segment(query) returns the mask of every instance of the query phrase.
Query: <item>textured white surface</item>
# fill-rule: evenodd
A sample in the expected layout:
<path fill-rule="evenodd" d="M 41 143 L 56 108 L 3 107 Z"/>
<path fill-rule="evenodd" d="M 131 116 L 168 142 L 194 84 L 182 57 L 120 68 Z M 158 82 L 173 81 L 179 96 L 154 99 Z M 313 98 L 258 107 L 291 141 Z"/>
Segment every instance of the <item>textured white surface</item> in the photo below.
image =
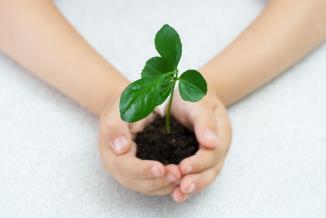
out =
<path fill-rule="evenodd" d="M 97 119 L 51 88 L 41 82 L 4 56 L 0 56 L 0 218 L 17 217 L 158 217 L 217 217 L 224 218 L 255 217 L 289 217 L 322 218 L 326 217 L 326 72 L 326 47 L 324 46 L 290 71 L 261 90 L 230 109 L 234 127 L 234 141 L 223 172 L 211 187 L 179 206 L 167 197 L 147 197 L 122 188 L 102 169 L 97 150 Z M 246 26 L 259 13 L 265 2 L 257 0 L 237 1 L 218 0 L 206 1 L 137 1 L 117 0 L 113 1 L 97 0 L 66 0 L 56 2 L 65 15 L 89 42 L 119 69 L 131 79 L 137 78 L 146 58 L 154 54 L 153 37 L 155 33 L 162 24 L 169 23 L 179 31 L 183 41 L 184 53 L 182 60 L 182 67 L 199 67 L 220 50 Z"/>

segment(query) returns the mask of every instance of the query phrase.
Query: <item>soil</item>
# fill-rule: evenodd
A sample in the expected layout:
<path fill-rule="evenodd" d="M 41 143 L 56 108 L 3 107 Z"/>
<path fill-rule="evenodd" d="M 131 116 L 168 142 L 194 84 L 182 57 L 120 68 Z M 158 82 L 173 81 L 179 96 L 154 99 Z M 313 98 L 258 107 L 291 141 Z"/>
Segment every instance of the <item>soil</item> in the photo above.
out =
<path fill-rule="evenodd" d="M 171 131 L 169 135 L 165 129 L 165 118 L 158 116 L 155 120 L 147 126 L 145 128 L 142 132 L 138 133 L 135 140 L 137 145 L 137 149 L 136 156 L 141 159 L 146 160 L 156 160 L 160 162 L 165 165 L 172 164 L 179 164 L 180 161 L 190 156 L 195 154 L 198 150 L 198 142 L 196 138 L 194 133 L 186 128 L 181 124 L 173 117 L 171 115 Z"/>

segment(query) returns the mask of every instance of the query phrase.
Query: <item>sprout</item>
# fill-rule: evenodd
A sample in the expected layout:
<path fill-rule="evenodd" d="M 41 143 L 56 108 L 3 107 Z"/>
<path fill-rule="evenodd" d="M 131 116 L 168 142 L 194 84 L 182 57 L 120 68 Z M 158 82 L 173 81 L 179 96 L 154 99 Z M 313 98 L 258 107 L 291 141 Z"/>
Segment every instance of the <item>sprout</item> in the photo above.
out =
<path fill-rule="evenodd" d="M 170 96 L 166 111 L 166 120 L 165 124 L 167 133 L 170 133 L 170 113 L 172 104 L 174 89 L 176 82 L 179 81 L 179 92 L 182 99 L 186 101 L 195 102 L 203 98 L 207 92 L 207 83 L 201 74 L 196 70 L 187 70 L 179 76 L 178 65 L 182 52 L 182 46 L 180 38 L 177 32 L 170 25 L 165 24 L 157 33 L 155 37 L 155 46 L 160 56 L 150 58 L 146 63 L 141 73 L 141 79 L 137 80 L 126 87 L 121 96 L 120 101 L 120 115 L 123 120 L 129 122 L 135 122 L 144 118 L 154 111 L 155 107 L 161 104 Z"/>

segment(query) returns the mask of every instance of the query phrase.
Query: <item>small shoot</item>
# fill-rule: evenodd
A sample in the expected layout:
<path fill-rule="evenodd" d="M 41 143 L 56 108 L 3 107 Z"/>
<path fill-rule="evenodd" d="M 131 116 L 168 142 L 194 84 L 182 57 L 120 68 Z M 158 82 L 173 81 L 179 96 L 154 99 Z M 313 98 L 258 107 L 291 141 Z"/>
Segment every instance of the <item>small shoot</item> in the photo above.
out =
<path fill-rule="evenodd" d="M 120 113 L 121 119 L 127 122 L 135 122 L 144 118 L 154 111 L 155 108 L 160 105 L 169 97 L 169 100 L 165 111 L 166 119 L 165 125 L 167 133 L 170 133 L 171 129 L 170 124 L 170 116 L 173 98 L 174 89 L 177 81 L 179 81 L 178 86 L 180 95 L 183 100 L 192 102 L 196 102 L 203 98 L 207 92 L 207 83 L 201 74 L 196 70 L 191 69 L 184 72 L 179 76 L 178 65 L 181 58 L 182 50 L 182 45 L 179 35 L 174 28 L 166 24 L 157 32 L 155 39 L 155 46 L 160 56 L 151 57 L 146 63 L 141 73 L 141 79 L 137 80 L 126 87 L 121 96 L 120 101 Z"/>

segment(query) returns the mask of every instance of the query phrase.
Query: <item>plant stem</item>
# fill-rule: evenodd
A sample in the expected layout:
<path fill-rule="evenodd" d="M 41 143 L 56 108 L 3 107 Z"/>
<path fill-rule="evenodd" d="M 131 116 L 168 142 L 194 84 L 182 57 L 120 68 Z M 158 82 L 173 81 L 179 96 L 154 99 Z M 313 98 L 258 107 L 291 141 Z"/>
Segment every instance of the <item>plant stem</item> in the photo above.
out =
<path fill-rule="evenodd" d="M 174 72 L 173 85 L 171 91 L 169 101 L 166 109 L 166 113 L 165 119 L 166 117 L 165 126 L 165 127 L 167 134 L 170 134 L 171 130 L 171 126 L 170 121 L 171 120 L 170 116 L 171 109 L 173 98 L 174 92 L 174 88 L 176 83 L 179 78 L 178 77 L 178 69 L 174 67 L 174 70 L 172 72 Z M 171 72 L 167 72 L 170 73 L 172 73 Z"/>
<path fill-rule="evenodd" d="M 170 96 L 168 104 L 166 110 L 166 116 L 165 127 L 167 134 L 170 134 L 171 130 L 170 123 L 171 118 L 170 120 L 170 114 L 172 103 L 174 91 L 175 81 L 174 82 L 173 87 L 172 87 Z"/>

